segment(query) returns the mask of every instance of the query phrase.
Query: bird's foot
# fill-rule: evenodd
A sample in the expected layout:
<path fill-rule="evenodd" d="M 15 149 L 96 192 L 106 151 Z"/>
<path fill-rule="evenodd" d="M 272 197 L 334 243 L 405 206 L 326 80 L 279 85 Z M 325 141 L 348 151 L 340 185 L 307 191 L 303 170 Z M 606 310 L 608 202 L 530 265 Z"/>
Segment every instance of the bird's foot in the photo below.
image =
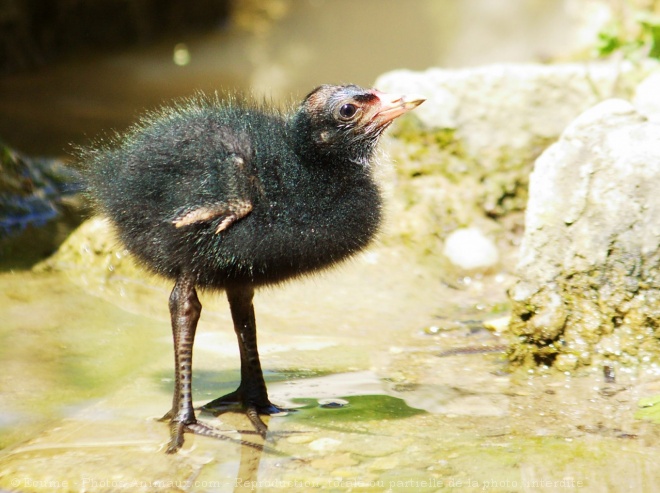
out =
<path fill-rule="evenodd" d="M 228 433 L 235 433 L 237 430 L 221 430 L 197 420 L 193 417 L 182 420 L 174 418 L 175 413 L 171 409 L 158 421 L 169 421 L 170 425 L 170 439 L 166 451 L 167 454 L 174 454 L 183 446 L 185 433 L 189 433 L 221 440 L 226 440 L 261 451 L 266 451 L 272 454 L 281 455 L 281 453 L 271 448 L 261 444 L 228 436 Z M 261 430 L 256 429 L 257 425 L 250 419 L 255 427 L 255 433 L 265 440 L 267 427 L 256 414 L 256 419 L 260 422 L 263 427 Z M 243 433 L 239 429 L 238 432 Z"/>
<path fill-rule="evenodd" d="M 267 395 L 252 396 L 243 391 L 241 386 L 237 390 L 213 400 L 204 405 L 199 409 L 217 416 L 217 415 L 230 410 L 240 409 L 247 410 L 252 409 L 261 415 L 274 415 L 295 412 L 295 409 L 289 409 L 274 405 L 269 400 Z"/>
<path fill-rule="evenodd" d="M 259 411 L 256 406 L 250 406 L 246 408 L 246 414 L 258 435 L 265 440 L 268 430 L 268 428 L 259 415 Z"/>
<path fill-rule="evenodd" d="M 188 425 L 182 422 L 172 420 L 170 423 L 170 441 L 166 450 L 166 454 L 173 454 L 177 452 L 182 446 L 184 442 L 184 434 Z"/>
<path fill-rule="evenodd" d="M 166 450 L 167 455 L 175 453 L 180 449 L 184 442 L 184 435 L 186 431 L 192 431 L 191 425 L 199 425 L 193 413 L 178 415 L 172 410 L 169 410 L 159 421 L 169 421 L 170 425 L 170 441 Z"/>
<path fill-rule="evenodd" d="M 277 406 L 273 404 L 268 400 L 267 396 L 257 400 L 262 404 L 255 404 L 256 399 L 251 399 L 247 397 L 240 387 L 237 390 L 214 400 L 201 407 L 202 411 L 211 413 L 216 416 L 224 412 L 231 410 L 243 410 L 252 424 L 257 434 L 264 438 L 268 430 L 267 426 L 263 421 L 260 416 L 265 415 L 271 416 L 276 415 L 283 415 L 291 412 L 295 412 L 295 409 L 289 409 Z"/>
<path fill-rule="evenodd" d="M 216 416 L 226 411 L 242 406 L 243 402 L 243 394 L 240 386 L 238 389 L 230 393 L 215 399 L 207 403 L 200 408 L 200 410 L 216 415 Z"/>
<path fill-rule="evenodd" d="M 190 425 L 186 425 L 185 430 L 191 433 L 216 439 L 222 440 L 226 440 L 248 447 L 275 455 L 285 455 L 285 454 L 263 444 L 241 439 L 234 438 L 227 435 L 228 431 L 219 430 L 207 424 L 198 421 Z M 262 436 L 261 438 L 266 438 Z"/>

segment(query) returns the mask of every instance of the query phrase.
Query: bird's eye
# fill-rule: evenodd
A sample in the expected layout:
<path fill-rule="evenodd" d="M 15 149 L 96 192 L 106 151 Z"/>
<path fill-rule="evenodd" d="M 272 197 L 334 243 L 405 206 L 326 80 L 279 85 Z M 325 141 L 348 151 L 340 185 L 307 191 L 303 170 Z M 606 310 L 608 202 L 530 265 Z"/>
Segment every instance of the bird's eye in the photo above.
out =
<path fill-rule="evenodd" d="M 356 115 L 358 108 L 356 105 L 352 104 L 348 103 L 350 104 L 343 104 L 339 110 L 339 114 L 341 118 L 346 119 L 350 119 Z"/>

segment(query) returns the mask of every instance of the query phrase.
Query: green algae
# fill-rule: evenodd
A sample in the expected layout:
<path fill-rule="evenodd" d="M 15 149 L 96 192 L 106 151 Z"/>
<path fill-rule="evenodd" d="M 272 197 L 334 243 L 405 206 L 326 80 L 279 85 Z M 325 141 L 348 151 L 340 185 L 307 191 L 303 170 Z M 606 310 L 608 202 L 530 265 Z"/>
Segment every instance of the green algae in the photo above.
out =
<path fill-rule="evenodd" d="M 635 412 L 634 418 L 649 421 L 655 424 L 660 424 L 660 396 L 653 396 L 649 397 L 646 397 L 639 400 L 638 405 L 639 409 Z"/>
<path fill-rule="evenodd" d="M 320 406 L 317 399 L 305 398 L 298 398 L 291 400 L 296 404 L 301 406 L 298 413 L 292 415 L 291 420 L 300 422 L 311 421 L 317 426 L 324 426 L 324 424 L 336 424 L 341 421 L 347 423 L 388 419 L 402 419 L 426 412 L 409 406 L 401 399 L 387 395 L 357 395 L 340 397 L 348 403 L 342 407 L 329 409 Z"/>
<path fill-rule="evenodd" d="M 569 371 L 582 366 L 610 364 L 616 362 L 628 367 L 649 366 L 660 361 L 660 340 L 656 334 L 660 324 L 660 285 L 657 274 L 646 266 L 655 265 L 655 260 L 613 250 L 605 265 L 601 268 L 578 272 L 563 273 L 551 284 L 544 286 L 522 302 L 513 301 L 510 331 L 519 339 L 510 351 L 510 359 L 516 366 L 531 367 L 540 363 L 552 365 L 558 357 L 561 371 Z"/>

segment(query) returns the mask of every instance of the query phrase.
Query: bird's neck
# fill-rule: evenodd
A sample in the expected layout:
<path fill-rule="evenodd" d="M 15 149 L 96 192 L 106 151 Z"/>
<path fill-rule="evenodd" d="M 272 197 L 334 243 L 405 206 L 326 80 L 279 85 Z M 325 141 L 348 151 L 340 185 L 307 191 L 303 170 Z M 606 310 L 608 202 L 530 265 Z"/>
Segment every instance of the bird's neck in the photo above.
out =
<path fill-rule="evenodd" d="M 352 168 L 359 167 L 365 171 L 369 169 L 373 157 L 376 142 L 365 141 L 361 142 L 330 143 L 323 140 L 322 132 L 315 129 L 307 115 L 298 112 L 290 118 L 286 126 L 286 135 L 290 146 L 302 162 L 306 164 L 322 166 L 327 169 L 335 169 L 340 171 L 344 165 Z"/>

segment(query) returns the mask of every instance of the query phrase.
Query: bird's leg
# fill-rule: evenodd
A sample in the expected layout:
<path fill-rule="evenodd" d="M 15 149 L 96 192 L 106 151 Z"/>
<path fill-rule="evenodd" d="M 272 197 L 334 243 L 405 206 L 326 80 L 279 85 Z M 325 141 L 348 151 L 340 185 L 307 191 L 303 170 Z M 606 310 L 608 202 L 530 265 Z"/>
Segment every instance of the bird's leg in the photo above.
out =
<path fill-rule="evenodd" d="M 240 387 L 242 403 L 260 408 L 267 408 L 271 405 L 268 398 L 267 391 L 260 362 L 257 345 L 256 323 L 252 299 L 254 292 L 250 286 L 236 289 L 228 289 L 227 293 L 235 331 L 238 339 L 241 362 L 241 382 Z"/>
<path fill-rule="evenodd" d="M 175 365 L 175 382 L 172 408 L 163 418 L 163 420 L 170 419 L 170 431 L 171 439 L 166 453 L 174 453 L 183 445 L 185 426 L 197 423 L 192 404 L 192 360 L 193 346 L 196 328 L 201 312 L 201 307 L 192 278 L 187 275 L 180 275 L 170 296 L 169 303 L 174 343 Z"/>
<path fill-rule="evenodd" d="M 229 302 L 235 331 L 238 339 L 241 362 L 241 382 L 237 390 L 210 402 L 202 408 L 207 411 L 216 412 L 226 409 L 227 405 L 239 403 L 243 406 L 248 417 L 260 434 L 265 434 L 266 428 L 258 414 L 276 414 L 284 410 L 272 404 L 269 400 L 258 353 L 255 316 L 252 302 L 254 290 L 249 286 L 227 288 L 227 295 Z"/>

